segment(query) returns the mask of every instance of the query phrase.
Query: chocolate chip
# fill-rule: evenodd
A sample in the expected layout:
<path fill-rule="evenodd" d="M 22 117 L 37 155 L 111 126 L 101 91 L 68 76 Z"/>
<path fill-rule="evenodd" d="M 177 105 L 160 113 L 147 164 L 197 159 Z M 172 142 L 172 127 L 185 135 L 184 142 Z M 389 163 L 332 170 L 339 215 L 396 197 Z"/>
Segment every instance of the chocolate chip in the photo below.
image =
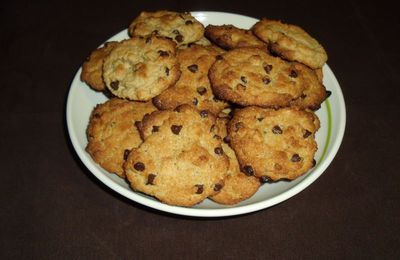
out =
<path fill-rule="evenodd" d="M 267 64 L 269 65 L 265 65 L 264 68 L 265 71 L 268 75 L 270 73 L 273 67 L 274 66 Z"/>
<path fill-rule="evenodd" d="M 215 185 L 213 190 L 216 191 L 220 191 L 223 187 L 223 185 L 219 183 L 215 184 Z"/>
<path fill-rule="evenodd" d="M 290 74 L 289 75 L 290 77 L 295 78 L 298 76 L 297 72 L 295 70 L 291 70 Z"/>
<path fill-rule="evenodd" d="M 243 127 L 243 123 L 241 122 L 237 122 L 235 125 L 234 131 L 236 132 L 240 131 L 238 130 Z"/>
<path fill-rule="evenodd" d="M 304 135 L 303 133 L 303 138 L 306 138 L 308 137 L 313 133 L 307 130 L 306 129 Z"/>
<path fill-rule="evenodd" d="M 222 60 L 223 58 L 223 56 L 221 55 L 216 55 L 216 60 Z"/>
<path fill-rule="evenodd" d="M 142 162 L 138 162 L 134 164 L 134 169 L 136 169 L 138 171 L 143 171 L 145 170 L 145 166 Z"/>
<path fill-rule="evenodd" d="M 207 89 L 205 87 L 201 86 L 197 88 L 197 92 L 201 95 L 204 95 L 207 91 Z"/>
<path fill-rule="evenodd" d="M 147 37 L 145 41 L 145 43 L 151 43 L 151 37 Z"/>
<path fill-rule="evenodd" d="M 128 157 L 130 152 L 130 150 L 129 149 L 125 149 L 124 152 L 124 154 L 123 157 L 125 161 Z"/>
<path fill-rule="evenodd" d="M 314 158 L 312 162 L 312 167 L 315 167 L 316 163 L 316 160 Z"/>
<path fill-rule="evenodd" d="M 330 97 L 332 93 L 331 91 L 327 90 L 326 91 L 326 98 Z"/>
<path fill-rule="evenodd" d="M 301 99 L 305 99 L 307 96 L 307 95 L 303 93 L 300 97 Z"/>
<path fill-rule="evenodd" d="M 159 130 L 159 126 L 153 126 L 152 129 L 152 133 L 158 132 Z"/>
<path fill-rule="evenodd" d="M 245 165 L 242 169 L 243 173 L 246 173 L 244 174 L 248 176 L 252 176 L 254 175 L 254 171 L 252 167 L 253 166 L 247 165 Z"/>
<path fill-rule="evenodd" d="M 167 66 L 165 69 L 166 76 L 169 76 L 169 72 L 170 70 Z"/>
<path fill-rule="evenodd" d="M 241 78 L 240 78 L 243 83 L 247 83 L 247 80 L 245 76 L 241 76 Z"/>
<path fill-rule="evenodd" d="M 264 77 L 262 80 L 265 85 L 266 83 L 266 85 L 270 83 L 271 81 L 268 77 Z"/>
<path fill-rule="evenodd" d="M 193 98 L 192 101 L 192 102 L 196 107 L 198 103 L 198 99 L 197 98 Z"/>
<path fill-rule="evenodd" d="M 193 21 L 189 20 L 188 19 L 185 23 L 185 25 L 189 25 L 193 24 Z"/>
<path fill-rule="evenodd" d="M 102 116 L 98 113 L 96 113 L 92 115 L 94 116 L 92 117 L 96 118 L 100 118 Z"/>
<path fill-rule="evenodd" d="M 115 90 L 118 90 L 119 86 L 119 81 L 114 81 L 110 83 L 111 88 Z"/>
<path fill-rule="evenodd" d="M 301 157 L 297 154 L 293 154 L 292 158 L 291 159 L 292 162 L 297 162 L 301 161 Z"/>
<path fill-rule="evenodd" d="M 204 186 L 200 184 L 196 184 L 195 186 L 197 189 L 196 194 L 202 194 L 204 190 Z"/>
<path fill-rule="evenodd" d="M 142 122 L 140 121 L 135 121 L 135 123 L 134 123 L 137 129 L 141 129 L 142 126 Z"/>
<path fill-rule="evenodd" d="M 222 139 L 221 136 L 220 136 L 216 134 L 212 137 L 215 139 L 220 140 Z"/>
<path fill-rule="evenodd" d="M 198 68 L 198 65 L 194 64 L 191 65 L 186 68 L 193 73 L 197 72 Z"/>
<path fill-rule="evenodd" d="M 210 133 L 214 132 L 216 129 L 217 128 L 215 124 L 213 124 L 210 128 Z"/>
<path fill-rule="evenodd" d="M 260 122 L 264 120 L 264 119 L 265 118 L 261 117 L 256 119 Z"/>
<path fill-rule="evenodd" d="M 259 179 L 261 183 L 266 183 L 270 181 L 270 178 L 268 176 L 264 175 L 259 178 Z"/>
<path fill-rule="evenodd" d="M 172 130 L 173 134 L 178 135 L 180 132 L 182 128 L 182 125 L 172 125 L 171 128 L 171 132 Z"/>
<path fill-rule="evenodd" d="M 168 57 L 169 55 L 170 54 L 166 51 L 160 50 L 158 52 L 161 57 Z"/>
<path fill-rule="evenodd" d="M 179 35 L 176 36 L 175 39 L 178 43 L 181 43 L 183 40 L 183 36 L 179 34 Z"/>
<path fill-rule="evenodd" d="M 214 150 L 214 152 L 218 155 L 222 155 L 224 152 L 222 148 L 220 147 L 216 147 Z"/>
<path fill-rule="evenodd" d="M 242 84 L 237 84 L 236 88 L 242 90 L 242 91 L 246 90 L 246 86 Z"/>
<path fill-rule="evenodd" d="M 229 142 L 230 144 L 230 137 L 229 136 L 225 136 L 223 139 L 224 142 L 228 144 Z"/>
<path fill-rule="evenodd" d="M 283 132 L 281 128 L 277 125 L 276 125 L 272 128 L 272 132 L 275 134 L 282 134 Z"/>
<path fill-rule="evenodd" d="M 155 174 L 149 174 L 148 177 L 146 184 L 147 185 L 154 185 L 154 180 L 156 176 Z"/>
<path fill-rule="evenodd" d="M 200 116 L 203 118 L 207 118 L 208 116 L 208 112 L 206 110 L 202 110 L 201 112 L 200 110 Z"/>

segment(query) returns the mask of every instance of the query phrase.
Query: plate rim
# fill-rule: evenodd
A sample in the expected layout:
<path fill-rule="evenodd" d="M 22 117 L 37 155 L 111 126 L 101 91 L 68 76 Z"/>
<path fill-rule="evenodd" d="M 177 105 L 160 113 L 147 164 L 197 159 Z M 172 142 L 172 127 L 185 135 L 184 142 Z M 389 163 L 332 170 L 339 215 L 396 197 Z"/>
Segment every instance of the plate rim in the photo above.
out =
<path fill-rule="evenodd" d="M 173 214 L 196 217 L 222 217 L 246 214 L 264 209 L 280 203 L 294 196 L 305 189 L 321 176 L 333 160 L 338 152 L 344 136 L 346 124 L 346 108 L 343 93 L 339 83 L 335 75 L 328 65 L 329 64 L 325 64 L 323 69 L 328 71 L 336 89 L 333 94 L 337 96 L 337 100 L 340 104 L 337 108 L 340 121 L 338 123 L 338 132 L 336 136 L 329 136 L 328 150 L 325 156 L 316 167 L 318 168 L 318 173 L 309 174 L 301 181 L 291 188 L 266 200 L 246 205 L 234 205 L 230 207 L 213 209 L 192 208 L 168 205 L 153 199 L 142 196 L 115 183 L 96 168 L 94 164 L 84 159 L 86 157 L 85 150 L 81 148 L 77 137 L 73 129 L 72 108 L 72 96 L 74 91 L 76 91 L 76 85 L 80 83 L 80 74 L 83 67 L 80 66 L 73 78 L 69 88 L 66 105 L 66 117 L 68 134 L 75 151 L 81 161 L 89 170 L 93 175 L 109 188 L 134 202 L 154 209 Z M 200 13 L 208 15 L 224 15 L 240 17 L 247 19 L 258 20 L 260 19 L 240 14 L 226 12 L 210 11 L 191 11 L 194 17 Z M 107 41 L 128 30 L 126 28 L 110 37 Z M 328 106 L 331 110 L 328 98 L 323 104 Z"/>

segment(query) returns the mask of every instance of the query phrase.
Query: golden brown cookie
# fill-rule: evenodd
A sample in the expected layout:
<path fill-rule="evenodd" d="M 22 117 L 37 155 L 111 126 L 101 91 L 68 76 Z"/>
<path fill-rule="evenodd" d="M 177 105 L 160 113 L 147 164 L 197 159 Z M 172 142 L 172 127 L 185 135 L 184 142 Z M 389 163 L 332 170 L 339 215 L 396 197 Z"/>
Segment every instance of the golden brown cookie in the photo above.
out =
<path fill-rule="evenodd" d="M 199 22 L 188 12 L 182 13 L 162 10 L 164 11 L 148 12 L 141 12 L 139 16 L 130 24 L 128 31 L 131 36 L 141 36 L 146 37 L 152 34 L 170 38 L 176 42 L 178 46 L 188 44 L 199 40 L 203 37 L 204 31 L 204 26 Z"/>
<path fill-rule="evenodd" d="M 321 68 L 326 62 L 328 57 L 323 47 L 319 44 L 317 40 L 312 37 L 300 27 L 295 25 L 285 24 L 279 21 L 271 20 L 264 18 L 253 26 L 252 30 L 256 36 L 268 44 L 272 52 L 276 53 L 286 59 L 292 61 L 296 61 L 304 64 L 314 69 Z"/>
<path fill-rule="evenodd" d="M 226 125 L 230 121 L 225 117 L 223 118 L 217 118 L 216 123 L 218 136 L 223 140 L 222 147 L 228 157 L 230 162 L 227 176 L 224 180 L 224 185 L 220 192 L 210 197 L 214 201 L 218 203 L 230 205 L 236 204 L 250 197 L 256 193 L 261 184 L 259 179 L 253 176 L 247 176 L 245 173 L 241 172 L 239 164 L 234 151 L 230 147 L 226 142 L 230 142 L 226 139 L 227 133 Z"/>
<path fill-rule="evenodd" d="M 316 69 L 314 70 L 320 83 L 323 84 L 323 69 L 321 68 Z"/>
<path fill-rule="evenodd" d="M 131 149 L 138 147 L 141 142 L 140 135 L 134 123 L 141 120 L 145 114 L 158 110 L 150 102 L 142 103 L 114 98 L 102 104 L 97 105 L 92 112 L 87 130 L 88 144 L 86 150 L 99 165 L 110 173 L 115 173 L 121 177 L 125 177 L 122 166 Z"/>
<path fill-rule="evenodd" d="M 228 159 L 221 146 L 221 140 L 214 137 L 215 117 L 205 111 L 200 111 L 188 105 L 182 105 L 174 111 L 168 110 L 154 112 L 144 118 L 140 127 L 144 141 L 137 149 L 132 150 L 124 166 L 127 177 L 133 189 L 155 197 L 164 203 L 181 206 L 192 206 L 202 201 L 209 196 L 213 195 L 222 188 L 229 164 Z"/>
<path fill-rule="evenodd" d="M 176 47 L 174 42 L 169 39 L 151 36 L 146 38 L 140 37 L 136 37 L 123 41 L 114 48 L 104 62 L 103 69 L 103 78 L 108 89 L 116 96 L 132 100 L 143 101 L 149 100 L 159 94 L 177 81 L 180 75 L 179 66 L 176 57 Z"/>
<path fill-rule="evenodd" d="M 288 106 L 291 100 L 300 97 L 306 85 L 312 83 L 305 80 L 306 78 L 300 76 L 303 72 L 305 66 L 297 66 L 297 63 L 283 61 L 282 59 L 270 55 L 258 48 L 245 47 L 247 48 L 236 48 L 222 55 L 212 66 L 209 72 L 209 76 L 214 93 L 218 98 L 232 102 L 244 106 L 255 105 L 265 107 L 281 107 Z"/>
<path fill-rule="evenodd" d="M 298 76 L 303 77 L 305 81 L 310 82 L 310 84 L 307 84 L 301 96 L 294 100 L 292 100 L 290 106 L 295 106 L 301 109 L 308 109 L 315 110 L 319 109 L 322 103 L 326 98 L 326 90 L 324 86 L 320 81 L 316 73 L 316 70 L 312 70 L 302 64 L 298 63 L 295 65 L 299 67 L 303 66 L 304 68 L 302 69 L 303 73 Z"/>
<path fill-rule="evenodd" d="M 240 47 L 256 47 L 261 48 L 267 51 L 267 44 L 260 40 L 255 36 L 253 35 L 251 31 L 238 28 L 232 25 L 219 25 L 221 26 L 213 25 L 208 25 L 205 29 L 205 36 L 214 43 L 220 47 L 229 50 Z"/>
<path fill-rule="evenodd" d="M 283 108 L 278 110 L 255 107 L 247 107 L 243 109 L 235 111 L 234 117 L 230 122 L 228 128 L 230 143 L 238 158 L 242 171 L 249 175 L 255 175 L 265 181 L 270 180 L 274 181 L 282 179 L 292 180 L 304 174 L 315 165 L 314 155 L 317 149 L 317 144 L 315 140 L 315 134 L 319 127 L 319 119 L 314 113 L 293 108 Z"/>
<path fill-rule="evenodd" d="M 82 65 L 81 80 L 88 84 L 93 90 L 101 91 L 105 90 L 105 85 L 102 77 L 104 60 L 118 43 L 119 42 L 107 42 L 101 47 L 93 51 L 90 55 Z"/>
<path fill-rule="evenodd" d="M 173 109 L 182 104 L 189 104 L 201 110 L 207 110 L 215 114 L 216 114 L 229 105 L 226 102 L 216 99 L 212 92 L 208 76 L 209 69 L 216 59 L 216 56 L 222 53 L 223 51 L 213 46 L 201 46 L 193 43 L 190 47 L 183 49 L 179 49 L 177 55 L 178 62 L 180 63 L 181 77 L 175 85 L 169 88 L 153 99 L 154 104 L 160 109 Z"/>

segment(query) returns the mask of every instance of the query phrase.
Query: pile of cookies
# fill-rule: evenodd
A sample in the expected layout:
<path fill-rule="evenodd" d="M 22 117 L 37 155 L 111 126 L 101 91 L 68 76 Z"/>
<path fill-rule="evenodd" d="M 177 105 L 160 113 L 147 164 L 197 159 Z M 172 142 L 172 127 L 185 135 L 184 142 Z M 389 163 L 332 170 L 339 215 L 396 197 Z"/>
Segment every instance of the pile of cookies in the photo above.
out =
<path fill-rule="evenodd" d="M 321 45 L 300 27 L 266 19 L 262 19 L 249 30 L 237 28 L 232 25 L 208 25 L 206 28 L 189 13 L 180 13 L 169 11 L 143 12 L 128 26 L 130 38 L 119 42 L 109 42 L 92 52 L 82 67 L 81 80 L 85 82 L 94 90 L 103 92 L 111 99 L 96 106 L 91 114 L 87 131 L 88 142 L 86 150 L 99 165 L 109 172 L 127 179 L 133 190 L 150 195 L 167 204 L 190 207 L 208 198 L 218 203 L 232 205 L 251 197 L 263 183 L 284 180 L 292 180 L 304 174 L 316 164 L 314 157 L 317 147 L 314 135 L 320 126 L 318 117 L 314 113 L 329 94 L 322 83 L 322 68 L 328 57 Z"/>

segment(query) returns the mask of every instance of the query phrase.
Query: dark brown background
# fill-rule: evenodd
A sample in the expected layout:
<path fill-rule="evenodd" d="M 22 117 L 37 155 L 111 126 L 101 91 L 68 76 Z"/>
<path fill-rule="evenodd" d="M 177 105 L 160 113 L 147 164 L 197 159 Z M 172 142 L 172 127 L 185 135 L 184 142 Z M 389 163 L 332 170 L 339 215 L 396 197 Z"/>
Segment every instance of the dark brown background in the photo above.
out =
<path fill-rule="evenodd" d="M 0 6 L 0 111 L 2 116 L 0 125 L 1 191 L 0 230 L 0 258 L 100 258 L 113 259 L 124 258 L 147 259 L 154 258 L 209 259 L 323 258 L 400 258 L 399 232 L 399 211 L 400 188 L 398 131 L 399 127 L 399 17 L 397 9 L 388 2 L 377 1 L 373 4 L 362 1 L 237 1 L 106 1 L 100 0 L 90 4 L 83 1 L 35 1 L 3 2 Z M 342 86 L 347 108 L 347 127 L 342 145 L 334 161 L 322 176 L 308 188 L 296 196 L 274 207 L 251 214 L 229 218 L 199 219 L 169 215 L 143 207 L 118 195 L 97 181 L 79 160 L 71 147 L 65 125 L 65 102 L 71 80 L 87 54 L 106 39 L 125 28 L 140 11 L 158 9 L 185 10 L 208 10 L 232 12 L 259 18 L 264 16 L 300 25 L 319 40 L 326 48 L 329 55 L 329 64 Z"/>

